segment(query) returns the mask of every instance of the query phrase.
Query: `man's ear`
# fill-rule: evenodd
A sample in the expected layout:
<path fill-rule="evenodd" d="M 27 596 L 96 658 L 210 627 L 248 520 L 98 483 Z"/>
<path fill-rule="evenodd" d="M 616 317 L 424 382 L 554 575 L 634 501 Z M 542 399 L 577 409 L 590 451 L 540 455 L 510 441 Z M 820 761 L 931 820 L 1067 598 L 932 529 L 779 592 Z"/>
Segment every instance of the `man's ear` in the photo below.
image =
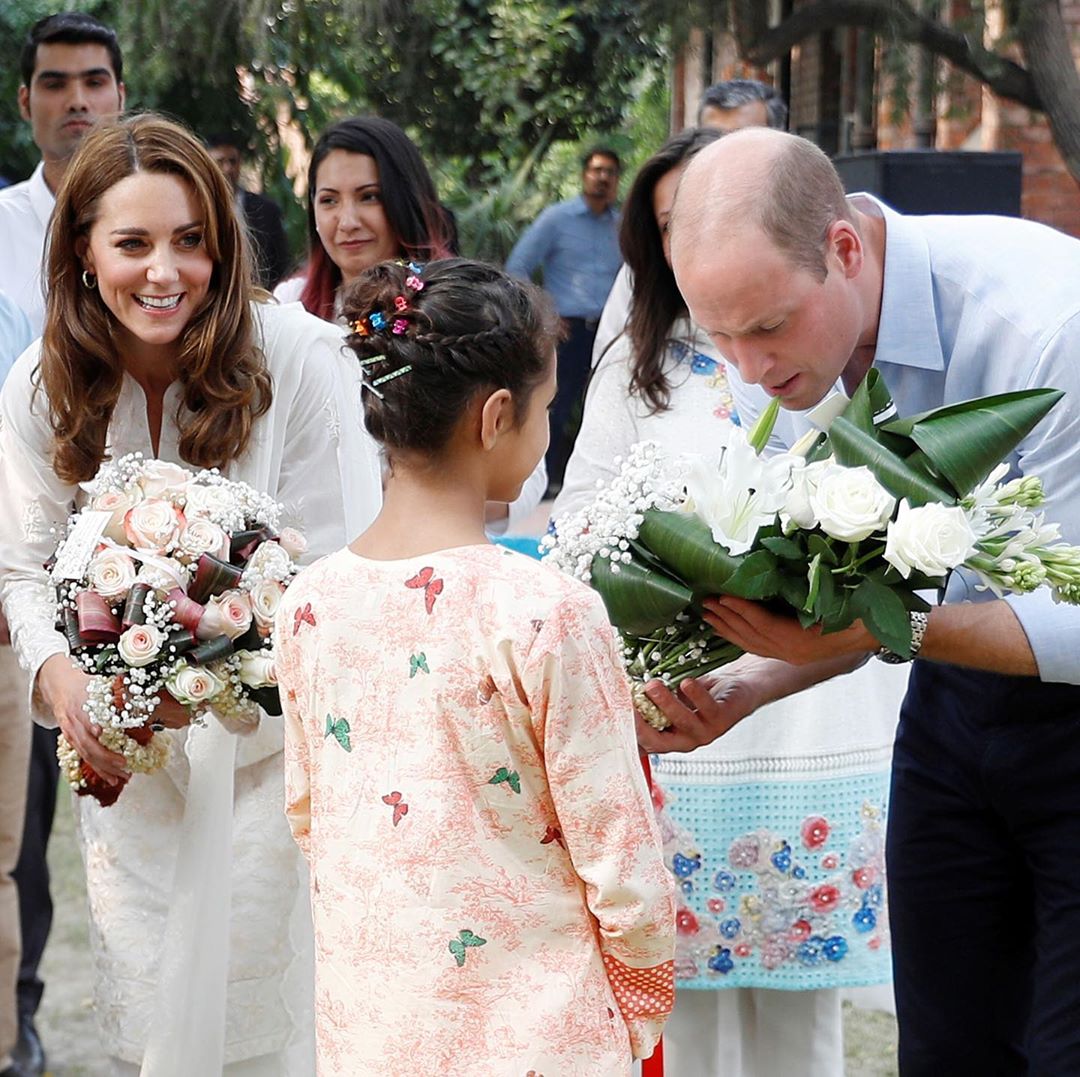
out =
<path fill-rule="evenodd" d="M 845 219 L 837 219 L 827 230 L 827 250 L 836 256 L 839 261 L 845 276 L 850 279 L 859 275 L 864 261 L 864 248 L 862 240 L 854 225 Z"/>
<path fill-rule="evenodd" d="M 488 452 L 493 449 L 502 435 L 513 426 L 513 399 L 509 390 L 501 388 L 489 395 L 482 405 L 481 414 L 481 440 L 483 448 Z"/>
<path fill-rule="evenodd" d="M 20 114 L 23 120 L 30 121 L 31 117 L 29 104 L 30 98 L 28 86 L 20 85 L 18 89 L 17 101 Z"/>
<path fill-rule="evenodd" d="M 119 107 L 119 111 L 123 113 L 126 103 L 126 89 L 125 85 L 122 81 L 118 83 Z"/>

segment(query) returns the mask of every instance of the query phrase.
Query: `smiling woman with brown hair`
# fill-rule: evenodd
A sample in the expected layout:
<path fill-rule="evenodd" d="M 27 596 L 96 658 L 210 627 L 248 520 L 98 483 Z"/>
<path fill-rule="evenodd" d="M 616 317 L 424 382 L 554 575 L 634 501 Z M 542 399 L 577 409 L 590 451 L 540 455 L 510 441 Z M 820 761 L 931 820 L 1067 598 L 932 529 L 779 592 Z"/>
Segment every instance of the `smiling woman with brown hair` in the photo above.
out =
<path fill-rule="evenodd" d="M 251 267 L 224 178 L 199 141 L 177 124 L 145 114 L 88 134 L 58 191 L 47 270 L 49 290 L 44 338 L 17 361 L 0 396 L 0 588 L 16 651 L 34 681 L 32 705 L 38 722 L 56 726 L 101 776 L 118 785 L 130 780 L 124 757 L 103 747 L 84 710 L 89 677 L 69 659 L 67 640 L 54 629 L 55 608 L 44 564 L 55 545 L 51 530 L 87 502 L 84 484 L 104 462 L 131 453 L 188 467 L 214 467 L 284 504 L 287 521 L 304 530 L 312 556 L 327 553 L 345 542 L 347 509 L 358 528 L 372 518 L 380 502 L 377 461 L 357 421 L 338 412 L 350 400 L 342 379 L 339 330 L 297 308 L 255 301 Z M 152 1072 L 158 1077 L 192 1073 L 311 1074 L 311 1056 L 293 1019 L 310 1006 L 309 988 L 291 978 L 303 955 L 293 926 L 306 922 L 307 886 L 284 821 L 280 724 L 266 720 L 241 739 L 213 720 L 195 731 L 177 727 L 171 759 L 161 771 L 134 779 L 117 804 L 103 809 L 90 796 L 77 799 L 95 950 L 96 1006 L 105 1046 L 118 1074 Z M 162 725 L 185 727 L 188 712 L 167 699 L 154 716 Z"/>

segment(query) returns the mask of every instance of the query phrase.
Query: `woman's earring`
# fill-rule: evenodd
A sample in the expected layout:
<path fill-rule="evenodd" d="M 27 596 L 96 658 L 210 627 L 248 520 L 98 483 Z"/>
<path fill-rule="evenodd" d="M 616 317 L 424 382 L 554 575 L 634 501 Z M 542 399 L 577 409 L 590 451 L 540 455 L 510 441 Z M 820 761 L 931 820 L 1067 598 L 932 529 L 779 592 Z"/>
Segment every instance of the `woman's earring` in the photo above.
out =
<path fill-rule="evenodd" d="M 95 274 L 85 268 L 81 275 L 82 284 L 88 289 L 94 289 L 97 284 L 97 279 Z"/>

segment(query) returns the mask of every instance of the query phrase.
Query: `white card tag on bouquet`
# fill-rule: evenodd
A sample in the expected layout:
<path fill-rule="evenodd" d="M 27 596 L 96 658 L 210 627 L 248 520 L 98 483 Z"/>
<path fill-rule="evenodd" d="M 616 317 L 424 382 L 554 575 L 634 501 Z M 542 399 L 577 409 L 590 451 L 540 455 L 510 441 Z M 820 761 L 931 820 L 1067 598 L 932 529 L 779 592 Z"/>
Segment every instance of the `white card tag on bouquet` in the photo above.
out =
<path fill-rule="evenodd" d="M 102 536 L 113 515 L 111 511 L 88 510 L 81 513 L 65 539 L 52 571 L 53 580 L 78 580 L 84 577 L 91 561 L 101 541 Z"/>

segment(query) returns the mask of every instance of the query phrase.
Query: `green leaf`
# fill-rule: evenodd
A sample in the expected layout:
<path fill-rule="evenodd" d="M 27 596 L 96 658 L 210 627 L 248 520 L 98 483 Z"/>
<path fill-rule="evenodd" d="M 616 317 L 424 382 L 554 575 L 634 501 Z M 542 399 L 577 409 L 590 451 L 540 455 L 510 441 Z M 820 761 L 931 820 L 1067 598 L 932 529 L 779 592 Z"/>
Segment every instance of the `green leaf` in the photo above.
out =
<path fill-rule="evenodd" d="M 797 575 L 784 574 L 781 578 L 779 595 L 793 610 L 799 611 L 807 609 L 809 585 L 805 571 Z"/>
<path fill-rule="evenodd" d="M 733 556 L 714 540 L 710 528 L 701 519 L 693 514 L 650 510 L 645 515 L 638 537 L 679 579 L 683 581 L 697 594 L 719 594 L 727 591 L 726 582 L 739 568 L 742 558 Z"/>
<path fill-rule="evenodd" d="M 806 562 L 806 551 L 800 543 L 789 537 L 767 537 L 759 540 L 760 544 L 780 558 L 801 562 Z"/>
<path fill-rule="evenodd" d="M 910 657 L 911 643 L 910 617 L 904 603 L 895 591 L 871 578 L 865 578 L 852 594 L 852 612 L 864 622 L 872 634 L 888 649 L 906 657 Z"/>
<path fill-rule="evenodd" d="M 643 565 L 635 560 L 619 565 L 619 571 L 614 574 L 610 560 L 597 556 L 592 563 L 592 585 L 602 598 L 612 624 L 622 631 L 634 635 L 643 636 L 667 625 L 693 600 L 693 594 L 686 586 L 666 575 Z"/>
<path fill-rule="evenodd" d="M 815 532 L 809 534 L 807 542 L 809 554 L 819 557 L 824 565 L 835 567 L 840 563 L 828 537 L 820 533 Z"/>
<path fill-rule="evenodd" d="M 818 584 L 813 604 L 813 608 L 817 621 L 824 621 L 832 614 L 837 604 L 837 589 L 833 573 L 827 569 L 822 569 L 818 574 Z"/>
<path fill-rule="evenodd" d="M 766 550 L 757 550 L 744 555 L 735 573 L 729 577 L 723 588 L 723 593 L 748 599 L 761 600 L 775 597 L 780 589 L 782 576 L 778 569 L 775 557 Z"/>
<path fill-rule="evenodd" d="M 959 496 L 963 496 L 985 479 L 992 469 L 1004 460 L 1064 395 L 1062 391 L 1050 388 L 1040 388 L 966 401 L 888 423 L 883 428 L 891 433 L 906 434 L 949 482 Z"/>
<path fill-rule="evenodd" d="M 836 418 L 830 426 L 829 439 L 838 462 L 846 466 L 867 466 L 882 485 L 898 498 L 906 498 L 913 507 L 933 502 L 955 503 L 956 497 L 911 466 L 903 459 L 883 446 L 874 436 L 862 430 L 842 415 Z"/>

